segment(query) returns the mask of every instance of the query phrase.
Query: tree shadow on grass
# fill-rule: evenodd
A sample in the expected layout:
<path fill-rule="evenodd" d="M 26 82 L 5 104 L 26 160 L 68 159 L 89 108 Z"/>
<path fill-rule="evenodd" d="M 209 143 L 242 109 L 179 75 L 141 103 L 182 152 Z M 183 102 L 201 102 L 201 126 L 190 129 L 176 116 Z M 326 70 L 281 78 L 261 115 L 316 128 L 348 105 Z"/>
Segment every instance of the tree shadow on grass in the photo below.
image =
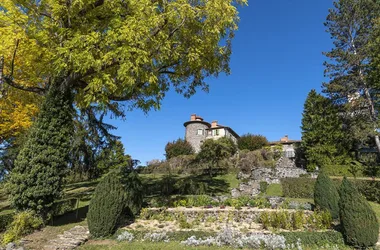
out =
<path fill-rule="evenodd" d="M 80 222 L 86 219 L 87 214 L 89 206 L 79 207 L 78 209 L 71 212 L 69 212 L 63 215 L 54 217 L 50 223 L 51 226 L 61 226 L 69 224 L 76 223 Z"/>

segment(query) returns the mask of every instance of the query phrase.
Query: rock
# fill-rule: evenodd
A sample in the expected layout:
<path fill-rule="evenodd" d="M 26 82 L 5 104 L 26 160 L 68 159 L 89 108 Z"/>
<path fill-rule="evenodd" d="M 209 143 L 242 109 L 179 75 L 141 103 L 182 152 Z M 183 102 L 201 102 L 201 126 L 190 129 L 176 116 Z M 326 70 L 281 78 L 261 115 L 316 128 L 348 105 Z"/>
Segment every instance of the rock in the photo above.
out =
<path fill-rule="evenodd" d="M 271 204 L 271 208 L 275 209 L 279 208 L 282 203 L 284 202 L 284 198 L 280 197 L 269 197 L 267 198 L 270 204 Z"/>
<path fill-rule="evenodd" d="M 240 197 L 241 193 L 237 188 L 235 188 L 231 190 L 231 194 L 232 198 L 236 198 Z"/>
<path fill-rule="evenodd" d="M 6 250 L 11 250 L 16 249 L 16 244 L 12 242 L 10 244 L 9 242 L 6 246 Z"/>
<path fill-rule="evenodd" d="M 81 226 L 74 226 L 76 227 L 69 229 L 71 230 L 66 231 L 62 234 L 58 235 L 57 238 L 49 241 L 48 245 L 44 246 L 43 250 L 48 250 L 69 249 L 73 249 L 84 243 L 88 239 L 89 235 L 89 232 L 87 227 Z"/>

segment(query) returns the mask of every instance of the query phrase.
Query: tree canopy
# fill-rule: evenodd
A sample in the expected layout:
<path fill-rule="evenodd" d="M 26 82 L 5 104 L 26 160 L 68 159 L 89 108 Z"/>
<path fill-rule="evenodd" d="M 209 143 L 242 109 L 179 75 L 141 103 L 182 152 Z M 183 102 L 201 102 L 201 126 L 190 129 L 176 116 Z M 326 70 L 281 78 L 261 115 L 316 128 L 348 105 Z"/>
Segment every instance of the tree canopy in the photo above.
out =
<path fill-rule="evenodd" d="M 217 76 L 220 72 L 229 73 L 229 60 L 231 52 L 231 41 L 237 28 L 238 18 L 237 4 L 246 4 L 247 0 L 209 0 L 205 1 L 187 0 L 168 1 L 162 0 L 91 0 L 87 1 L 75 0 L 66 1 L 48 0 L 41 1 L 5 0 L 0 3 L 0 35 L 3 41 L 0 45 L 1 58 L 0 70 L 1 88 L 5 90 L 10 86 L 14 88 L 44 95 L 51 84 L 58 84 L 62 87 L 72 89 L 75 94 L 75 102 L 78 107 L 86 107 L 96 105 L 120 115 L 121 107 L 118 101 L 125 101 L 129 108 L 137 107 L 147 111 L 151 108 L 158 108 L 165 93 L 171 86 L 178 92 L 188 97 L 195 93 L 198 87 L 207 90 L 208 86 L 204 79 L 209 76 Z"/>

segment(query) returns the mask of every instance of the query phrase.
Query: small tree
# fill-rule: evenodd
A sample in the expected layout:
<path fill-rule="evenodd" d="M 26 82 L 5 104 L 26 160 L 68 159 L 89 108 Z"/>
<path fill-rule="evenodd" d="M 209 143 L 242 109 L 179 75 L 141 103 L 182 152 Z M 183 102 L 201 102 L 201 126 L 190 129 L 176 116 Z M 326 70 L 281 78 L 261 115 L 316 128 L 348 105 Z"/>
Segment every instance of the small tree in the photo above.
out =
<path fill-rule="evenodd" d="M 204 142 L 201 147 L 201 149 L 197 156 L 197 159 L 202 162 L 203 162 L 209 165 L 208 166 L 210 177 L 212 177 L 213 173 L 212 174 L 212 169 L 214 166 L 219 167 L 219 162 L 223 159 L 225 159 L 232 156 L 236 153 L 237 149 L 235 143 L 229 138 L 223 137 L 217 140 L 209 139 Z"/>
<path fill-rule="evenodd" d="M 353 184 L 345 177 L 341 185 L 339 192 L 340 196 L 339 209 L 340 218 L 344 237 L 347 244 L 351 245 L 358 248 L 366 248 L 374 245 L 378 242 L 379 228 L 378 221 L 374 212 L 365 198 L 361 195 Z"/>
<path fill-rule="evenodd" d="M 238 139 L 238 147 L 240 150 L 244 150 L 245 149 L 251 151 L 257 150 L 269 145 L 268 141 L 266 137 L 261 135 L 253 135 L 248 133 L 242 136 Z"/>
<path fill-rule="evenodd" d="M 322 210 L 325 210 L 330 212 L 333 219 L 335 219 L 339 218 L 339 205 L 338 207 L 339 196 L 338 192 L 335 186 L 329 177 L 322 171 L 318 176 L 318 177 L 315 184 L 314 191 L 314 203 L 316 207 Z"/>
<path fill-rule="evenodd" d="M 181 155 L 190 155 L 194 153 L 194 151 L 191 145 L 186 141 L 182 139 L 178 139 L 178 140 L 172 142 L 168 142 L 165 148 L 165 153 L 166 159 L 168 159 Z"/>
<path fill-rule="evenodd" d="M 62 196 L 63 175 L 68 163 L 68 159 L 70 147 L 70 142 L 73 132 L 73 126 L 72 121 L 73 111 L 71 103 L 72 94 L 68 91 L 62 94 L 60 88 L 53 84 L 50 89 L 42 105 L 39 116 L 31 128 L 25 143 L 18 156 L 15 162 L 15 167 L 12 171 L 9 186 L 13 205 L 17 209 L 22 211 L 29 209 L 46 219 L 48 219 L 53 202 Z"/>
<path fill-rule="evenodd" d="M 93 196 L 90 203 L 87 217 L 88 221 L 89 230 L 91 234 L 95 237 L 103 237 L 108 236 L 112 234 L 116 231 L 118 225 L 122 218 L 122 212 L 125 211 L 126 195 L 125 189 L 119 177 L 116 172 L 112 172 L 103 178 L 96 188 Z"/>

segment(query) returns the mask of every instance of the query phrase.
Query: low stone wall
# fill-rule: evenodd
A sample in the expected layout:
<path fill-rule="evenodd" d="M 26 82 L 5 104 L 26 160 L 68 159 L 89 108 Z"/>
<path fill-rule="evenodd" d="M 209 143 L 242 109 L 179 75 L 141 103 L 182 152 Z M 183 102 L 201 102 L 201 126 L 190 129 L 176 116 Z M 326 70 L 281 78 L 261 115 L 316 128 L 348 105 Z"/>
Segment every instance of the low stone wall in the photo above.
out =
<path fill-rule="evenodd" d="M 270 168 L 262 167 L 258 167 L 260 168 L 256 168 L 252 169 L 251 175 L 250 179 L 259 182 L 264 181 L 270 184 L 276 183 L 280 183 L 280 179 L 285 178 L 297 178 L 303 175 L 307 174 L 307 171 L 303 169 L 294 167 L 295 168 L 282 167 Z"/>

